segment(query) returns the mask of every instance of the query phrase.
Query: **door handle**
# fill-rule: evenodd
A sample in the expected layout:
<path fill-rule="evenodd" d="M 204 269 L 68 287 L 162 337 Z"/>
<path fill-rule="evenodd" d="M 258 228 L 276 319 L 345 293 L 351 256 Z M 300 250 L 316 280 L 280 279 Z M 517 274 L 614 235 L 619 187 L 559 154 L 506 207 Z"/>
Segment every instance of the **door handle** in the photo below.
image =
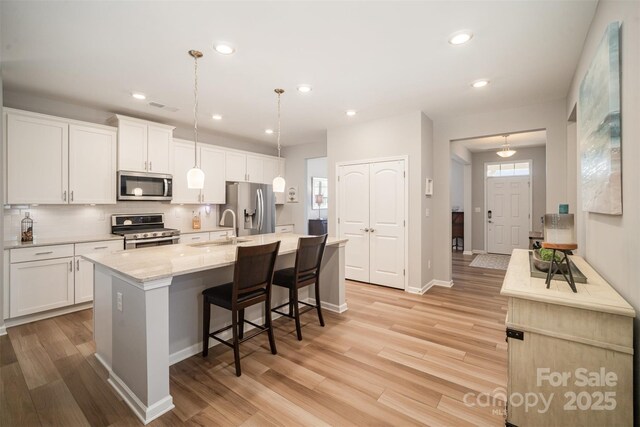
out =
<path fill-rule="evenodd" d="M 369 228 L 363 228 L 365 229 L 360 229 L 360 231 L 369 232 L 370 231 Z"/>
<path fill-rule="evenodd" d="M 373 233 L 375 231 L 372 227 L 369 231 Z"/>
<path fill-rule="evenodd" d="M 488 220 L 488 224 L 489 222 L 490 224 L 494 222 L 492 220 Z"/>

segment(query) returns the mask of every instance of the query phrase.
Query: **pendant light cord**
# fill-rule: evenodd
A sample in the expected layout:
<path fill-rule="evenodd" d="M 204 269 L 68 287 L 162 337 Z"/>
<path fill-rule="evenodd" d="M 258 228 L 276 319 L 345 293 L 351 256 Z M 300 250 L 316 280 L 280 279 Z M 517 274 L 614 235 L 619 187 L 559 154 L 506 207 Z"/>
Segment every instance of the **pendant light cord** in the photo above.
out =
<path fill-rule="evenodd" d="M 194 55 L 195 67 L 194 66 L 195 74 L 194 97 L 195 102 L 194 103 L 194 111 L 193 109 L 194 115 L 194 167 L 197 168 L 197 153 L 198 131 L 198 119 L 197 115 L 198 109 L 198 59 L 197 55 Z"/>
<path fill-rule="evenodd" d="M 281 92 L 277 91 L 278 97 L 277 105 L 278 119 L 278 125 L 277 140 L 278 158 L 280 158 L 281 147 L 280 143 L 281 129 Z"/>

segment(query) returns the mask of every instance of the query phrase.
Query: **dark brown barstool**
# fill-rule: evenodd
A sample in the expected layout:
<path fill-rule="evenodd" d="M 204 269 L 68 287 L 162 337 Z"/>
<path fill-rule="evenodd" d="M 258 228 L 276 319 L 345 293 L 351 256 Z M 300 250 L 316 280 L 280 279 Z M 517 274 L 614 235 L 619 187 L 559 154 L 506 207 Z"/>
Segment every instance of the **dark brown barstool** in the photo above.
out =
<path fill-rule="evenodd" d="M 256 246 L 238 247 L 234 272 L 234 278 L 233 282 L 209 288 L 203 291 L 203 357 L 207 357 L 209 337 L 233 348 L 236 372 L 237 377 L 241 375 L 239 344 L 266 331 L 268 335 L 272 354 L 277 354 L 271 320 L 270 306 L 271 296 L 271 285 L 274 273 L 274 267 L 280 244 L 280 240 L 274 243 Z M 210 304 L 222 307 L 232 312 L 232 324 L 210 334 Z M 246 307 L 265 302 L 265 325 L 258 325 L 244 319 L 244 311 Z M 221 339 L 215 335 L 232 328 L 233 337 L 231 342 Z M 244 322 L 253 326 L 258 330 L 244 338 Z"/>
<path fill-rule="evenodd" d="M 327 234 L 315 237 L 311 237 L 299 238 L 297 251 L 296 255 L 295 266 L 291 268 L 282 269 L 275 272 L 273 282 L 274 285 L 284 287 L 289 290 L 289 301 L 272 309 L 272 311 L 284 316 L 295 319 L 297 335 L 298 340 L 302 340 L 300 321 L 300 315 L 311 310 L 316 309 L 321 327 L 325 325 L 322 314 L 321 307 L 319 287 L 320 268 L 327 239 Z M 298 290 L 309 285 L 315 285 L 315 305 L 309 304 L 298 299 Z M 286 313 L 278 310 L 288 304 L 290 312 Z M 300 312 L 299 307 L 299 303 L 309 307 Z"/>

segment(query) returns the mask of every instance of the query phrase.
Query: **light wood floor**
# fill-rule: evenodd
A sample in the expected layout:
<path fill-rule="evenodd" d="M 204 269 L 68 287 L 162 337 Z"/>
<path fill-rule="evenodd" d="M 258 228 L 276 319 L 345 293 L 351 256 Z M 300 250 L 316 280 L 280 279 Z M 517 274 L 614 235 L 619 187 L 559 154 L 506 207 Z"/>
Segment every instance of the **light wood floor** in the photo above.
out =
<path fill-rule="evenodd" d="M 293 323 L 283 318 L 275 321 L 278 356 L 270 355 L 265 335 L 243 344 L 242 377 L 234 376 L 232 352 L 224 346 L 213 347 L 206 360 L 197 355 L 171 367 L 170 387 L 176 408 L 150 425 L 247 425 L 394 425 L 504 425 L 503 417 L 490 408 L 470 407 L 462 403 L 466 393 L 488 392 L 506 386 L 506 350 L 504 326 L 506 299 L 498 296 L 504 272 L 467 267 L 473 257 L 454 254 L 454 288 L 434 287 L 421 297 L 381 287 L 351 282 L 347 284 L 348 311 L 341 315 L 325 312 L 326 327 L 320 328 L 312 312 L 303 316 L 303 342 L 296 341 Z M 120 426 L 141 424 L 106 382 L 107 373 L 93 356 L 92 313 L 88 310 L 9 329 L 8 336 L 0 337 L 0 425 Z"/>

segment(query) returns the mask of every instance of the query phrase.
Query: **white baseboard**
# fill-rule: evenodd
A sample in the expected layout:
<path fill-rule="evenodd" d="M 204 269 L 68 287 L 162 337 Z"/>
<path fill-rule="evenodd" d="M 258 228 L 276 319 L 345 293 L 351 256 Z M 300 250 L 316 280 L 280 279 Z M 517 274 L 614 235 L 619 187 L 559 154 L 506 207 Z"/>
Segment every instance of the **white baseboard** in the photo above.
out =
<path fill-rule="evenodd" d="M 347 304 L 345 303 L 339 306 L 337 305 L 326 302 L 322 301 L 324 302 L 321 302 L 321 306 L 322 308 L 332 312 L 335 312 L 339 314 L 346 312 L 348 309 Z M 309 304 L 314 304 L 316 303 L 315 298 L 309 297 L 303 301 L 308 303 Z"/>
<path fill-rule="evenodd" d="M 93 307 L 93 301 L 88 302 L 66 307 L 55 309 L 40 313 L 36 313 L 31 315 L 27 315 L 11 319 L 11 318 L 5 320 L 5 327 L 12 327 L 24 324 L 46 319 L 59 316 L 66 314 L 91 308 Z"/>
<path fill-rule="evenodd" d="M 405 290 L 409 293 L 415 294 L 422 295 L 428 291 L 429 289 L 435 285 L 434 280 L 431 280 L 431 281 L 424 285 L 420 288 L 414 287 L 409 287 Z"/>
<path fill-rule="evenodd" d="M 7 328 L 3 325 L 1 326 L 0 327 L 0 336 L 6 335 L 7 334 L 6 329 Z"/>
<path fill-rule="evenodd" d="M 149 407 L 143 404 L 138 398 L 120 378 L 116 374 L 111 371 L 107 382 L 112 386 L 134 413 L 145 425 L 169 411 L 175 408 L 171 395 L 169 395 Z"/>
<path fill-rule="evenodd" d="M 485 250 L 473 250 L 472 253 L 475 254 L 486 254 L 489 253 Z"/>
<path fill-rule="evenodd" d="M 463 251 L 463 255 L 472 255 L 475 253 L 472 251 Z"/>
<path fill-rule="evenodd" d="M 453 281 L 451 280 L 447 281 L 439 280 L 435 280 L 435 279 L 431 282 L 435 282 L 433 284 L 436 286 L 446 287 L 451 288 L 453 285 Z"/>

